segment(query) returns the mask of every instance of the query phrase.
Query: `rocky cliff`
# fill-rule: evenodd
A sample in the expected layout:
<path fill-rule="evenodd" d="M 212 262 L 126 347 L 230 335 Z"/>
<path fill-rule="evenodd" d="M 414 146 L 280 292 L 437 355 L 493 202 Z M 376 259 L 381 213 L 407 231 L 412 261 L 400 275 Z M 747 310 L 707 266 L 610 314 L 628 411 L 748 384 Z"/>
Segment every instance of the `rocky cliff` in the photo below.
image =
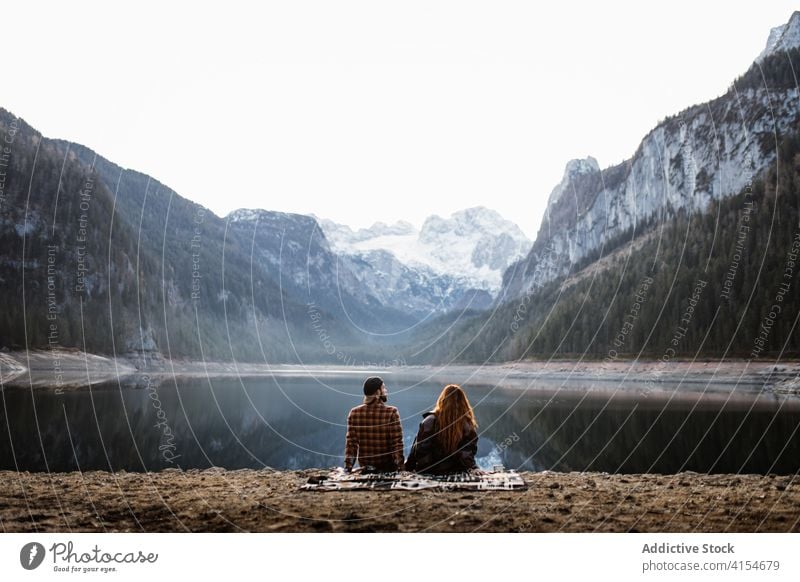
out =
<path fill-rule="evenodd" d="M 546 212 L 536 240 L 530 253 L 505 272 L 500 301 L 524 295 L 557 278 L 576 270 L 645 232 L 654 225 L 683 212 L 706 211 L 712 201 L 724 199 L 740 192 L 776 160 L 777 142 L 800 119 L 800 98 L 790 59 L 800 48 L 800 12 L 795 12 L 787 24 L 772 30 L 765 49 L 747 73 L 735 81 L 724 95 L 706 103 L 690 107 L 660 123 L 646 135 L 631 158 L 620 164 L 601 170 L 593 158 L 569 161 L 560 184 L 551 191 Z"/>

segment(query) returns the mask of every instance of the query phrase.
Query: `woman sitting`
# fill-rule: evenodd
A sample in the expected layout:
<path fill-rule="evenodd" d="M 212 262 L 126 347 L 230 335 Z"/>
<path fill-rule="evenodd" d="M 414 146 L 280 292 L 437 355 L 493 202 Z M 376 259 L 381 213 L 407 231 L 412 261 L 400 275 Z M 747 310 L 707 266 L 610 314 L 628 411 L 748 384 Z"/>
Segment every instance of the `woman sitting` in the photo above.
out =
<path fill-rule="evenodd" d="M 478 438 L 475 416 L 465 393 L 458 385 L 450 384 L 445 387 L 438 398 L 435 409 L 424 414 L 419 430 L 405 465 L 406 470 L 422 473 L 442 474 L 463 472 L 478 469 L 475 460 Z"/>

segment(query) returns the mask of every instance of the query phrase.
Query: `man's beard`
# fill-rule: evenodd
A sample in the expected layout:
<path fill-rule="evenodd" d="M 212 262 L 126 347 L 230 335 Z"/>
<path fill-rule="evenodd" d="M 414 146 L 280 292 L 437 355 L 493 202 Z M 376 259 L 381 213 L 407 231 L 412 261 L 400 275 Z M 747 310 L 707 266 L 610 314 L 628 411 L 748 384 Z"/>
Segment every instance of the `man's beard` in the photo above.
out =
<path fill-rule="evenodd" d="M 386 395 L 379 395 L 379 398 L 381 402 L 386 403 L 388 399 L 388 396 Z"/>

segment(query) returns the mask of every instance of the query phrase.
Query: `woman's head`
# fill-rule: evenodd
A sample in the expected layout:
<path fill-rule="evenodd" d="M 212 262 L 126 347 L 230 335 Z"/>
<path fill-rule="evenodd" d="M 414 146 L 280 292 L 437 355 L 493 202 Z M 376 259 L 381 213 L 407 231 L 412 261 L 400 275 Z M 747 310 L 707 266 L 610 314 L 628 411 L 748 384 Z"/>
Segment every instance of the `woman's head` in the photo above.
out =
<path fill-rule="evenodd" d="M 472 408 L 465 393 L 461 387 L 451 383 L 445 387 L 438 398 L 434 412 L 436 413 L 439 427 L 438 438 L 446 453 L 451 453 L 456 450 L 465 430 L 469 426 L 476 428 L 477 424 Z"/>

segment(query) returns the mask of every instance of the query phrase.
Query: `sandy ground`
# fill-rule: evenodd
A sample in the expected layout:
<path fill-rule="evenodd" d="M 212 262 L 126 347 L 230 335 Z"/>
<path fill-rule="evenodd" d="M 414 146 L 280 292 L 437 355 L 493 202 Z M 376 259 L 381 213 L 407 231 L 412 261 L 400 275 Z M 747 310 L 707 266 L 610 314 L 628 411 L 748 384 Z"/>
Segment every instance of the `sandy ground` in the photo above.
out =
<path fill-rule="evenodd" d="M 169 470 L 148 474 L 99 472 L 52 474 L 0 472 L 0 526 L 5 532 L 136 531 L 179 532 L 185 531 L 334 532 L 473 532 L 800 532 L 800 476 L 704 475 L 685 473 L 674 475 L 613 475 L 594 473 L 522 473 L 530 488 L 521 492 L 306 492 L 298 489 L 315 470 L 276 472 L 272 471 L 211 469 L 203 471 Z"/>

